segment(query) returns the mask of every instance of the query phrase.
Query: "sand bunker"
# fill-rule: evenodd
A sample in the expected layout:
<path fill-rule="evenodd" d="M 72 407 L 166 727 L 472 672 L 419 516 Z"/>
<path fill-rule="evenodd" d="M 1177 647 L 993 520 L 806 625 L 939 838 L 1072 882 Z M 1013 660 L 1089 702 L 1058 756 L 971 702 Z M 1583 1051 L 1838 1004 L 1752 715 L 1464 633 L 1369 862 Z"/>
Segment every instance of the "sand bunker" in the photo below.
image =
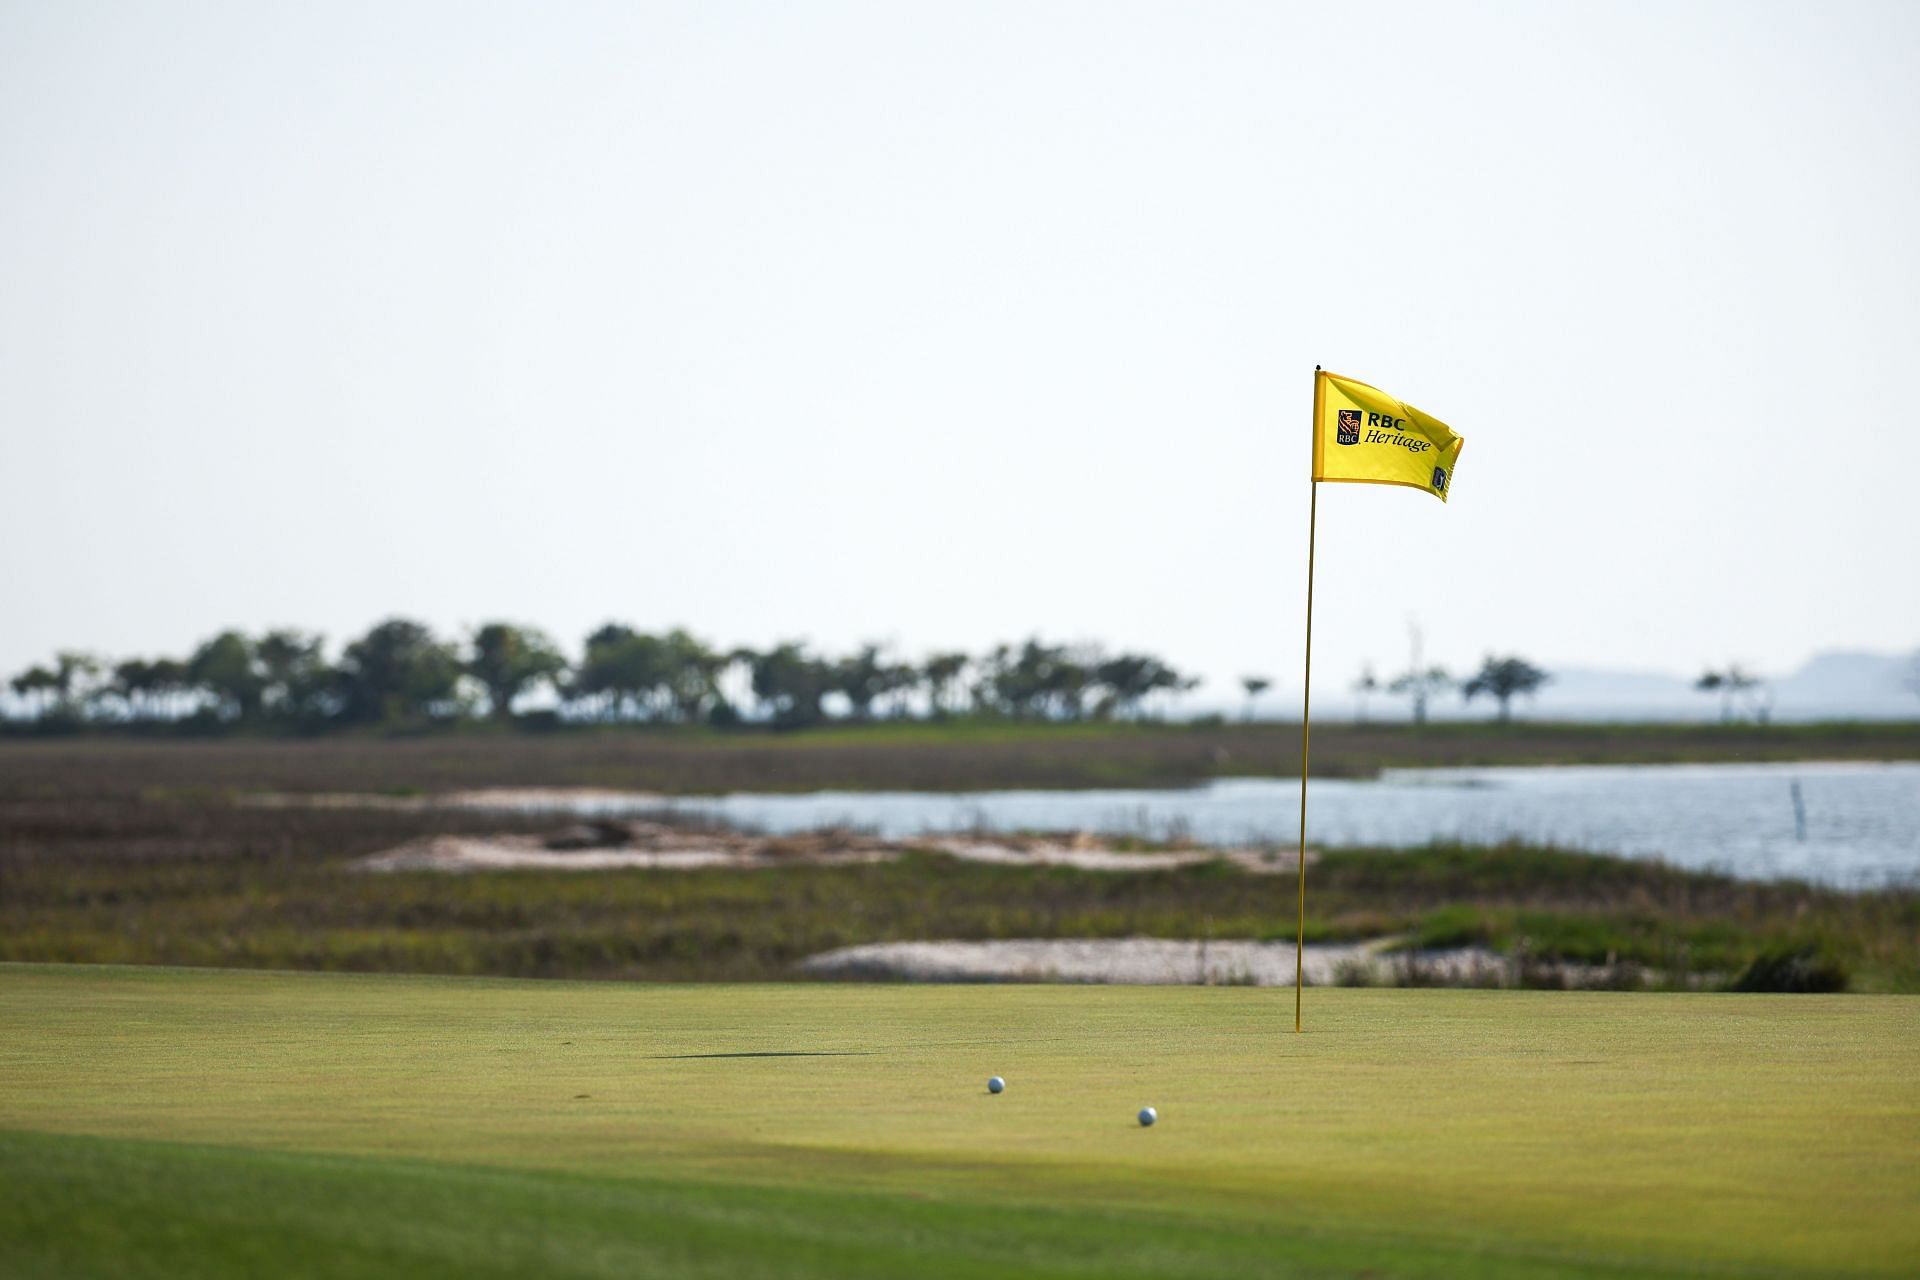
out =
<path fill-rule="evenodd" d="M 800 967 L 811 976 L 859 980 L 941 982 L 1048 982 L 1138 985 L 1293 985 L 1296 950 L 1291 942 L 1210 941 L 1128 938 L 897 942 L 846 947 L 809 958 Z M 1303 967 L 1308 985 L 1614 987 L 1641 985 L 1653 975 L 1588 965 L 1521 966 L 1481 947 L 1412 952 L 1391 950 L 1392 938 L 1360 944 L 1306 946 Z"/>
<path fill-rule="evenodd" d="M 1058 865 L 1098 871 L 1135 872 L 1172 869 L 1212 862 L 1225 862 L 1259 875 L 1294 871 L 1299 861 L 1294 852 L 1254 849 L 1184 848 L 1143 851 L 1126 851 L 1103 847 L 1098 837 L 1083 832 L 1070 837 L 925 837 L 915 846 L 943 853 L 965 861 L 1009 865 Z M 1308 851 L 1309 866 L 1316 855 Z"/>
<path fill-rule="evenodd" d="M 1246 849 L 1177 848 L 1135 852 L 1111 848 L 1086 833 L 1068 837 L 931 837 L 905 841 L 887 840 L 836 829 L 773 837 L 723 831 L 684 829 L 653 822 L 605 819 L 570 826 L 546 835 L 435 836 L 419 839 L 359 861 L 360 869 L 379 872 L 414 871 L 466 872 L 521 869 L 592 871 L 619 869 L 680 870 L 715 867 L 748 869 L 790 865 L 837 865 L 893 861 L 914 852 L 933 852 L 970 862 L 1016 866 L 1063 866 L 1098 872 L 1141 873 L 1223 861 L 1260 875 L 1294 870 L 1297 864 L 1294 854 Z"/>
<path fill-rule="evenodd" d="M 596 808 L 609 814 L 650 812 L 670 808 L 677 798 L 655 793 L 589 788 L 488 788 L 417 795 L 391 795 L 367 792 L 291 792 L 257 793 L 240 796 L 238 804 L 270 808 L 372 809 L 411 812 L 441 809 L 466 809 L 493 812 L 563 813 Z"/>
<path fill-rule="evenodd" d="M 599 820 L 573 825 L 545 835 L 432 836 L 362 859 L 357 865 L 364 870 L 463 872 L 520 869 L 587 871 L 621 869 L 683 870 L 710 867 L 757 868 L 802 862 L 817 865 L 875 862 L 899 856 L 895 845 L 837 830 L 774 838 L 749 836 L 725 831 L 688 830 L 652 822 Z"/>
<path fill-rule="evenodd" d="M 1198 984 L 1276 986 L 1295 982 L 1295 946 L 1290 942 L 1211 941 L 1129 938 L 1125 939 L 1029 939 L 986 941 L 937 941 L 873 944 L 844 948 L 809 958 L 801 968 L 813 976 L 875 980 L 941 982 L 1035 981 L 1148 985 Z M 1343 945 L 1316 945 L 1305 947 L 1304 970 L 1308 984 L 1327 985 L 1342 981 L 1393 982 L 1396 969 L 1418 965 L 1422 976 L 1437 984 L 1496 983 L 1506 963 L 1488 951 L 1471 949 L 1405 955 L 1383 951 L 1379 943 Z"/>

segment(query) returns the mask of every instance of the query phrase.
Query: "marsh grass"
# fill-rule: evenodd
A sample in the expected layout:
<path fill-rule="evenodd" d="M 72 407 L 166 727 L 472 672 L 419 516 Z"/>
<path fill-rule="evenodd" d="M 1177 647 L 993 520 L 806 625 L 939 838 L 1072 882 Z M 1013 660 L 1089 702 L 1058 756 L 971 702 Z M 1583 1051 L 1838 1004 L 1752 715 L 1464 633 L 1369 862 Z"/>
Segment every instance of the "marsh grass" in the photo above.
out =
<path fill-rule="evenodd" d="M 1058 725 L 951 721 L 840 726 L 793 734 L 676 729 L 581 730 L 545 735 L 513 735 L 481 729 L 409 736 L 336 735 L 315 739 L 180 740 L 107 736 L 60 739 L 0 738 L 0 786 L 13 795 L 68 795 L 80 780 L 91 794 L 138 792 L 187 796 L 243 791 L 357 791 L 399 796 L 477 787 L 593 786 L 676 793 L 837 789 L 959 791 L 978 789 L 1177 786 L 1236 776 L 1295 777 L 1299 766 L 1299 726 L 1280 723 Z M 1838 759 L 1920 759 L 1920 727 L 1898 723 L 1756 725 L 1476 723 L 1326 725 L 1314 729 L 1314 774 L 1323 777 L 1365 777 L 1393 767 Z"/>
<path fill-rule="evenodd" d="M 353 860 L 424 835 L 541 830 L 546 818 L 524 815 L 348 809 L 263 808 L 176 795 L 12 798 L 0 810 L 0 959 L 560 977 L 732 980 L 790 978 L 803 957 L 840 946 L 920 938 L 1126 937 L 1292 938 L 1292 878 L 1249 876 L 1222 862 L 1142 875 L 983 865 L 927 854 L 881 864 L 650 872 L 363 873 Z M 1920 896 L 1909 891 L 1843 892 L 1796 884 L 1757 884 L 1651 864 L 1522 845 L 1481 848 L 1445 844 L 1410 850 L 1329 851 L 1311 871 L 1309 942 L 1401 936 L 1410 950 L 1481 944 L 1536 965 L 1541 983 L 1558 963 L 1640 965 L 1680 987 L 1725 981 L 1767 950 L 1816 945 L 1851 972 L 1855 989 L 1920 991 Z"/>
<path fill-rule="evenodd" d="M 642 872 L 358 873 L 352 861 L 425 835 L 546 831 L 554 815 L 256 806 L 235 801 L 256 788 L 294 791 L 429 790 L 491 783 L 645 785 L 606 764 L 653 746 L 595 735 L 301 743 L 0 743 L 0 959 L 567 977 L 729 980 L 791 978 L 804 956 L 857 943 L 937 938 L 1126 937 L 1292 940 L 1295 909 L 1291 876 L 1250 876 L 1221 861 L 1141 875 L 969 864 L 930 854 L 865 866 Z M 1920 991 L 1920 890 L 1847 892 L 1794 883 L 1755 883 L 1649 863 L 1514 843 L 1491 848 L 1439 843 L 1415 850 L 1329 850 L 1310 871 L 1308 941 L 1346 941 L 1399 936 L 1409 950 L 1479 944 L 1548 972 L 1557 964 L 1639 966 L 1675 986 L 1725 985 L 1764 953 L 1812 947 L 1845 970 L 1854 990 Z M 831 758 L 842 735 L 800 737 L 788 756 Z M 1112 740 L 1177 741 L 1179 730 L 1116 731 Z M 692 761 L 705 739 L 668 747 Z M 724 772 L 698 775 L 705 789 L 719 789 Z M 1083 743 L 1093 735 L 1073 732 L 1050 744 Z M 1002 747 L 1025 739 L 976 735 Z M 1124 848 L 1152 847 L 1137 835 Z"/>

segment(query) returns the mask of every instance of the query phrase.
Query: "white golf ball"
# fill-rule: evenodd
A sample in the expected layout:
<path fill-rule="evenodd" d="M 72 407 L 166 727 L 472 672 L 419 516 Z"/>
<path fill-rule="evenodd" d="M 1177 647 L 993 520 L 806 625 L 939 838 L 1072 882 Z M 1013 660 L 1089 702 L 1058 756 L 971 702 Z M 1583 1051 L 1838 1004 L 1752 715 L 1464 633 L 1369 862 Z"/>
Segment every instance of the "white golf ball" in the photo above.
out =
<path fill-rule="evenodd" d="M 1151 1126 L 1157 1122 L 1157 1112 L 1155 1108 L 1148 1106 L 1141 1109 L 1138 1114 L 1138 1121 L 1141 1126 L 1146 1127 Z"/>
<path fill-rule="evenodd" d="M 990 1093 L 998 1094 L 1004 1091 L 1006 1083 L 1002 1077 L 996 1075 L 990 1078 L 987 1083 L 987 1087 Z"/>

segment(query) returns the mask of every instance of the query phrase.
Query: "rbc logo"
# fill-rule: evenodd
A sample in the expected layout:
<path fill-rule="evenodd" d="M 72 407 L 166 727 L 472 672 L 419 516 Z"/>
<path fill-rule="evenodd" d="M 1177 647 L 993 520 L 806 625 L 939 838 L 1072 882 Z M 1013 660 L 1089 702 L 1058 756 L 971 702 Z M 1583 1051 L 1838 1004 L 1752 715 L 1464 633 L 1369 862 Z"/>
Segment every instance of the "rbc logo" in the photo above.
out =
<path fill-rule="evenodd" d="M 1445 493 L 1447 485 L 1448 477 L 1446 470 L 1440 467 L 1434 467 L 1432 475 L 1432 486 L 1438 492 Z"/>
<path fill-rule="evenodd" d="M 1359 410 L 1340 409 L 1337 415 L 1337 443 L 1341 445 L 1356 445 L 1360 442 L 1361 414 Z"/>

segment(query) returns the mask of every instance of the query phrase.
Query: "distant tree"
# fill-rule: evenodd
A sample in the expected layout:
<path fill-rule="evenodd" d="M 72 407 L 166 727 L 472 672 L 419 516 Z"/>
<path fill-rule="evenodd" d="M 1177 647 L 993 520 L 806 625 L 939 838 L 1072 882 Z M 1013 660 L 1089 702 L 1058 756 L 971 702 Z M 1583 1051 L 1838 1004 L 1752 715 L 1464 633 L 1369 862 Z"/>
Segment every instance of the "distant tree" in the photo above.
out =
<path fill-rule="evenodd" d="M 86 718 L 90 704 L 110 688 L 99 681 L 105 667 L 99 658 L 87 653 L 69 650 L 56 652 L 51 668 L 35 666 L 12 681 L 12 688 L 35 704 L 34 718 L 42 722 L 59 722 L 75 727 Z"/>
<path fill-rule="evenodd" d="M 45 666 L 33 665 L 10 680 L 10 688 L 27 706 L 29 716 L 34 719 L 44 719 L 53 705 L 60 687 L 59 678 L 53 670 Z"/>
<path fill-rule="evenodd" d="M 1696 690 L 1711 694 L 1718 694 L 1721 699 L 1721 721 L 1729 724 L 1735 719 L 1738 703 L 1762 686 L 1762 682 L 1736 664 L 1730 664 L 1725 671 L 1706 670 L 1693 686 Z"/>
<path fill-rule="evenodd" d="M 150 695 L 155 705 L 158 718 L 175 719 L 180 715 L 179 702 L 192 695 L 193 687 L 185 662 L 170 657 L 152 660 L 149 666 Z"/>
<path fill-rule="evenodd" d="M 1017 648 L 1000 644 L 978 662 L 973 692 L 977 709 L 1016 718 L 1080 719 L 1090 714 L 1097 720 L 1141 714 L 1150 696 L 1162 692 L 1181 692 L 1198 684 L 1151 655 L 1131 653 L 1105 655 L 1098 648 L 1049 645 L 1034 637 Z"/>
<path fill-rule="evenodd" d="M 1186 677 L 1156 657 L 1146 654 L 1123 653 L 1093 662 L 1093 685 L 1096 695 L 1094 713 L 1097 718 L 1106 719 L 1116 715 L 1137 717 L 1143 714 L 1149 700 L 1154 694 L 1183 692 L 1196 686 L 1199 680 Z"/>
<path fill-rule="evenodd" d="M 1916 650 L 1910 657 L 1905 671 L 1902 677 L 1902 681 L 1906 688 L 1917 697 L 1920 697 L 1920 650 Z"/>
<path fill-rule="evenodd" d="M 1255 703 L 1260 694 L 1272 687 L 1272 681 L 1265 676 L 1249 675 L 1241 677 L 1240 681 L 1246 694 L 1247 701 L 1244 716 L 1250 722 L 1254 717 Z"/>
<path fill-rule="evenodd" d="M 567 661 L 550 639 L 537 629 L 496 621 L 481 626 L 475 633 L 463 670 L 486 689 L 491 717 L 503 723 L 511 721 L 514 699 L 543 681 L 556 681 L 567 669 Z"/>
<path fill-rule="evenodd" d="M 115 664 L 112 668 L 108 691 L 120 700 L 127 717 L 133 721 L 148 718 L 151 701 L 151 663 L 142 659 L 128 659 Z"/>
<path fill-rule="evenodd" d="M 674 717 L 684 723 L 697 723 L 721 697 L 719 683 L 721 675 L 732 660 L 729 656 L 713 649 L 684 630 L 675 628 L 662 640 L 663 685 Z"/>
<path fill-rule="evenodd" d="M 339 666 L 343 718 L 357 722 L 396 722 L 426 718 L 456 699 L 462 668 L 454 649 L 438 640 L 427 626 L 407 619 L 389 619 L 346 647 Z"/>
<path fill-rule="evenodd" d="M 721 664 L 715 678 L 716 697 L 708 713 L 709 723 L 721 726 L 734 726 L 744 722 L 746 717 L 727 692 L 727 686 L 734 681 L 735 673 L 743 673 L 747 698 L 740 699 L 743 704 L 752 698 L 752 674 L 755 651 L 749 647 L 739 647 L 719 654 Z M 740 686 L 734 682 L 734 689 Z"/>
<path fill-rule="evenodd" d="M 544 680 L 552 683 L 569 715 L 733 725 L 742 720 L 726 690 L 739 697 L 740 671 L 768 720 L 783 728 L 819 723 L 842 696 L 853 718 L 910 717 L 922 703 L 932 717 L 959 711 L 967 694 L 980 712 L 1045 720 L 1134 717 L 1155 713 L 1159 695 L 1181 693 L 1199 684 L 1152 655 L 1046 642 L 1037 637 L 997 647 L 978 661 L 959 651 L 932 654 L 921 665 L 892 660 L 880 644 L 867 644 L 835 661 L 790 642 L 764 652 L 715 650 L 682 628 L 658 636 L 612 622 L 589 635 L 580 664 L 570 669 L 554 642 L 534 628 L 501 622 L 485 623 L 459 652 L 420 623 L 399 618 L 383 621 L 346 647 L 337 664 L 329 664 L 320 635 L 284 628 L 255 637 L 226 630 L 198 645 L 186 660 L 128 658 L 106 671 L 92 656 L 67 650 L 12 677 L 8 685 L 27 714 L 41 721 L 193 719 L 251 728 L 276 722 L 306 726 L 404 721 L 478 714 L 481 690 L 494 717 L 510 721 L 515 703 Z M 1246 676 L 1249 717 L 1271 682 L 1264 676 Z"/>
<path fill-rule="evenodd" d="M 1410 647 L 1409 668 L 1387 686 L 1389 692 L 1409 696 L 1412 708 L 1412 717 L 1415 725 L 1426 722 L 1429 700 L 1453 685 L 1452 677 L 1440 666 L 1427 664 L 1424 659 L 1424 632 L 1416 619 L 1410 617 L 1407 622 Z"/>
<path fill-rule="evenodd" d="M 131 659 L 120 662 L 113 667 L 107 691 L 119 700 L 127 718 L 137 721 L 173 718 L 175 700 L 190 687 L 184 664 L 178 660 L 162 658 L 154 660 Z"/>
<path fill-rule="evenodd" d="M 1696 680 L 1693 687 L 1698 691 L 1710 694 L 1722 693 L 1724 680 L 1720 673 L 1709 668 Z M 1723 722 L 1730 719 L 1730 707 L 1723 698 L 1722 717 Z"/>
<path fill-rule="evenodd" d="M 749 659 L 752 691 L 767 710 L 771 721 L 780 728 L 797 728 L 816 724 L 825 718 L 823 703 L 826 694 L 834 689 L 838 677 L 835 665 L 813 656 L 798 642 L 787 642 L 767 651 L 753 654 Z"/>
<path fill-rule="evenodd" d="M 267 712 L 289 720 L 319 719 L 331 709 L 337 677 L 324 658 L 324 642 L 319 635 L 292 629 L 277 629 L 262 636 L 253 647 L 256 665 L 261 677 L 261 705 Z"/>
<path fill-rule="evenodd" d="M 922 680 L 927 690 L 929 711 L 932 716 L 939 717 L 949 713 L 953 692 L 962 679 L 971 660 L 967 654 L 960 652 L 943 652 L 930 655 L 920 669 Z"/>
<path fill-rule="evenodd" d="M 1492 696 L 1498 705 L 1497 719 L 1504 724 L 1510 719 L 1510 704 L 1513 696 L 1531 694 L 1550 680 L 1549 674 L 1518 657 L 1495 658 L 1489 655 L 1478 672 L 1461 686 L 1463 700 L 1469 701 L 1482 694 Z"/>
<path fill-rule="evenodd" d="M 1429 700 L 1449 688 L 1454 681 L 1444 667 L 1436 666 L 1412 669 L 1396 677 L 1387 686 L 1387 692 L 1410 697 L 1413 723 L 1420 724 L 1426 723 Z"/>
<path fill-rule="evenodd" d="M 258 717 L 266 682 L 258 666 L 253 643 L 242 632 L 227 630 L 202 643 L 186 662 L 189 681 L 212 700 L 216 711 L 223 719 L 249 721 Z"/>
<path fill-rule="evenodd" d="M 846 698 L 853 719 L 861 721 L 870 720 L 874 703 L 891 691 L 894 681 L 890 664 L 884 659 L 882 647 L 869 643 L 833 664 L 832 690 Z"/>
<path fill-rule="evenodd" d="M 1087 698 L 1097 694 L 1103 684 L 1108 691 L 1106 714 L 1126 705 L 1123 681 L 1110 678 L 1102 680 L 1098 673 L 1100 667 L 1107 664 L 1097 650 L 1062 648 L 1048 667 L 1042 679 L 1047 714 L 1055 718 L 1078 721 L 1088 714 Z"/>
<path fill-rule="evenodd" d="M 1090 713 L 1095 720 L 1106 720 L 1137 712 L 1143 702 L 1156 688 L 1156 678 L 1161 664 L 1149 655 L 1123 653 L 1107 657 L 1096 650 L 1088 653 L 1082 662 L 1091 673 L 1084 692 L 1093 698 Z"/>
<path fill-rule="evenodd" d="M 650 718 L 660 716 L 669 701 L 666 692 L 670 675 L 670 662 L 665 644 L 659 638 L 620 624 L 608 623 L 587 637 L 584 655 L 568 693 L 575 699 L 597 706 L 601 718 L 639 717 Z"/>
<path fill-rule="evenodd" d="M 55 654 L 55 669 L 57 701 L 62 712 L 77 717 L 83 713 L 87 704 L 98 691 L 96 683 L 105 670 L 104 662 L 94 655 L 76 651 L 60 651 Z"/>
<path fill-rule="evenodd" d="M 1381 685 L 1370 663 L 1363 666 L 1362 672 L 1355 682 L 1353 687 L 1357 695 L 1358 721 L 1364 724 L 1367 720 L 1368 697 L 1380 689 Z"/>
<path fill-rule="evenodd" d="M 988 708 L 1014 718 L 1044 716 L 1052 665 L 1064 659 L 1063 651 L 1041 644 L 1036 637 L 1017 649 L 1004 644 L 996 646 L 983 660 L 976 697 Z"/>
<path fill-rule="evenodd" d="M 878 683 L 880 690 L 878 705 L 885 708 L 884 713 L 888 718 L 903 719 L 911 718 L 914 693 L 921 685 L 922 679 L 920 670 L 910 661 L 888 663 L 883 669 Z"/>
<path fill-rule="evenodd" d="M 1091 697 L 1092 705 L 1087 712 L 1096 720 L 1113 720 L 1118 716 L 1140 716 L 1140 706 L 1162 686 L 1164 667 L 1158 658 L 1143 652 L 1119 652 L 1110 658 L 1095 648 L 1079 655 L 1079 667 L 1090 675 L 1080 697 Z"/>
<path fill-rule="evenodd" d="M 979 709 L 1018 718 L 1039 714 L 1045 695 L 1044 674 L 1051 652 L 1030 639 L 1020 651 L 1004 643 L 996 646 L 979 661 L 973 699 Z"/>
<path fill-rule="evenodd" d="M 1154 671 L 1145 694 L 1138 702 L 1137 706 L 1144 706 L 1146 699 L 1155 693 L 1164 693 L 1170 696 L 1189 692 L 1199 687 L 1202 683 L 1201 677 L 1182 674 L 1174 668 L 1156 659 Z"/>

